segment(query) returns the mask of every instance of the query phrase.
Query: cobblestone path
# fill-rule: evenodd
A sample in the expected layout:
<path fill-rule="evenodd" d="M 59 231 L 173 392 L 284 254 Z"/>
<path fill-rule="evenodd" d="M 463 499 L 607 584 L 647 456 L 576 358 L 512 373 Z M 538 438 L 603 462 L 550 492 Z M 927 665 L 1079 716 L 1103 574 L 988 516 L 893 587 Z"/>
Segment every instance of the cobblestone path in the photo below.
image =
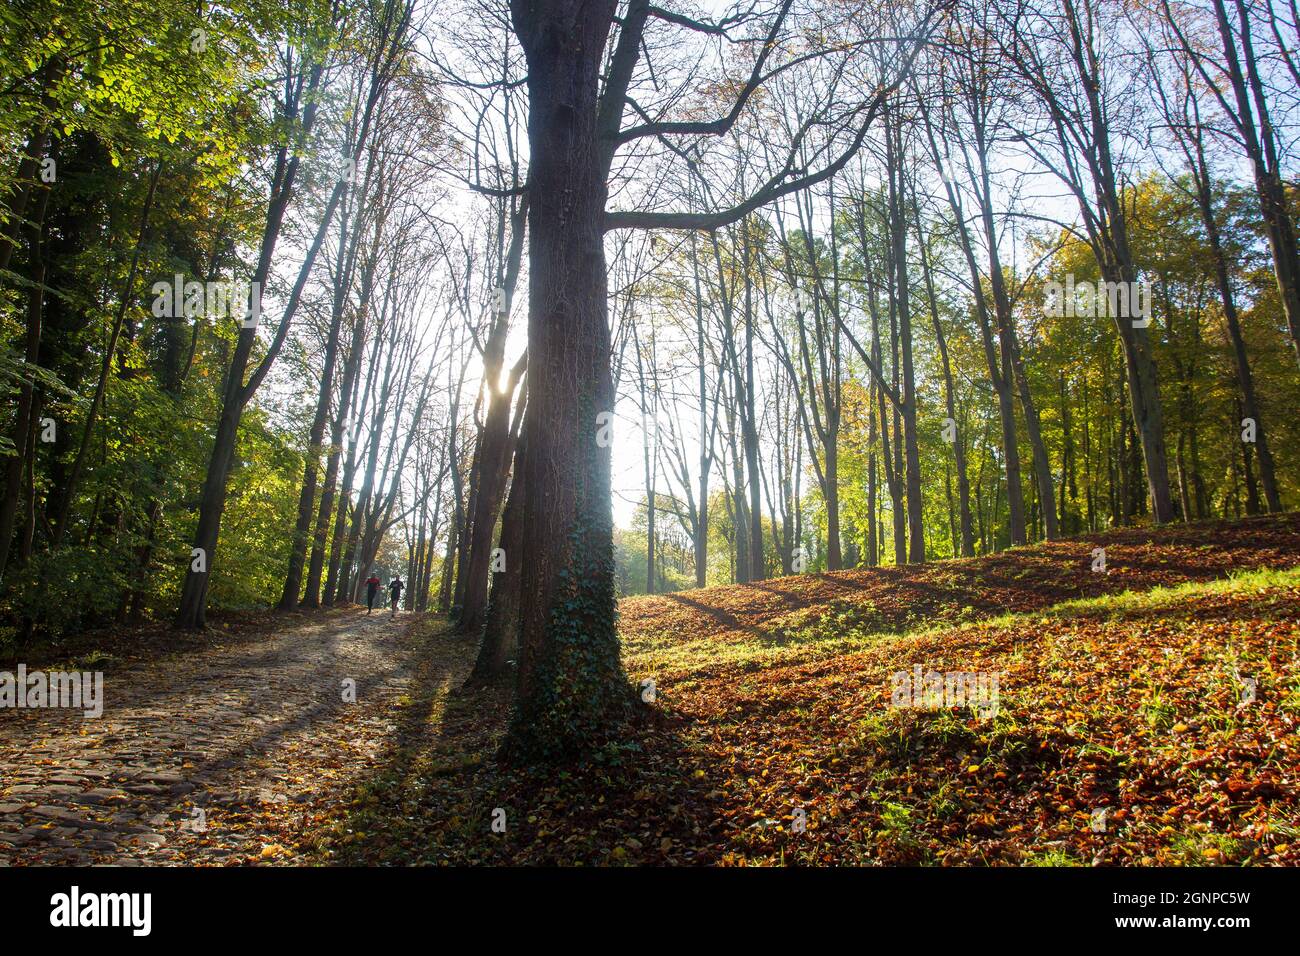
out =
<path fill-rule="evenodd" d="M 277 633 L 233 642 L 217 636 L 210 646 L 104 674 L 104 714 L 97 719 L 61 709 L 0 709 L 0 865 L 50 863 L 137 865 L 179 863 L 295 862 L 293 853 L 274 839 L 285 827 L 310 829 L 318 808 L 356 785 L 383 758 L 406 698 L 413 665 L 405 633 L 416 618 L 349 610 L 298 619 Z M 355 681 L 355 703 L 344 700 L 346 680 Z"/>

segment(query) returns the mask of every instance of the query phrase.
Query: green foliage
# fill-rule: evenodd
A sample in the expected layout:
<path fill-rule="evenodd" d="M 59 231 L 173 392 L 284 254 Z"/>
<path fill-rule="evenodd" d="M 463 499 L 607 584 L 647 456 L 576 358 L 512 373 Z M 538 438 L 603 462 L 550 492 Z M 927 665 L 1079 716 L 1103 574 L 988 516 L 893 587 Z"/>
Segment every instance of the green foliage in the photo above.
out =
<path fill-rule="evenodd" d="M 16 634 L 55 639 L 71 631 L 122 623 L 137 614 L 167 618 L 175 611 L 178 587 L 190 560 L 190 546 L 228 364 L 239 329 L 234 322 L 153 315 L 151 286 L 158 280 L 239 280 L 250 275 L 266 215 L 266 191 L 279 145 L 300 138 L 299 120 L 279 116 L 287 56 L 296 71 L 306 50 L 324 58 L 336 19 L 363 24 L 365 6 L 250 0 L 198 8 L 191 3 L 114 0 L 95 4 L 18 0 L 0 10 L 0 74 L 10 95 L 0 109 L 0 143 L 10 158 L 0 165 L 0 216 L 10 217 L 24 188 L 46 202 L 45 290 L 38 364 L 24 363 L 32 251 L 24 233 L 0 282 L 0 466 L 14 461 L 15 399 L 24 379 L 34 387 L 36 415 L 56 426 L 55 440 L 37 442 L 31 477 L 35 501 L 33 555 L 24 562 L 16 540 L 0 588 L 0 619 Z M 208 601 L 215 608 L 263 607 L 277 599 L 303 464 L 292 421 L 255 402 L 243 416 L 218 556 L 213 561 Z M 26 152 L 43 138 L 54 176 L 23 182 L 15 175 Z M 295 148 L 305 167 L 299 190 L 311 207 L 315 143 L 301 142 Z M 92 426 L 87 422 L 98 375 L 108 365 L 107 387 Z M 84 443 L 85 460 L 70 501 L 65 487 Z M 58 548 L 51 548 L 54 526 L 65 512 L 68 524 Z M 153 179 L 157 182 L 145 232 L 138 230 Z M 122 323 L 115 355 L 105 356 L 110 329 Z M 316 105 L 327 116 L 341 107 L 324 99 Z M 24 490 L 17 524 L 23 525 L 28 496 Z M 41 581 L 49 582 L 49 600 L 40 597 Z"/>
<path fill-rule="evenodd" d="M 91 548 L 71 548 L 55 553 L 38 553 L 26 564 L 6 577 L 5 597 L 7 610 L 18 619 L 29 622 L 36 637 L 50 639 L 98 625 L 113 618 L 127 586 L 127 563 L 125 554 Z"/>

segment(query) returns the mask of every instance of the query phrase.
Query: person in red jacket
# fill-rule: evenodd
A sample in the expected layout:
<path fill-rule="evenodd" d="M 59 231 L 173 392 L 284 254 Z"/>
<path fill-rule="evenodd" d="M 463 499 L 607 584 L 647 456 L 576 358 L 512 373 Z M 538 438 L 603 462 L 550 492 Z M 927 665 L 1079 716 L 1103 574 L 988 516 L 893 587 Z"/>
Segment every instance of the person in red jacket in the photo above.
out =
<path fill-rule="evenodd" d="M 366 581 L 367 589 L 367 594 L 368 614 L 372 612 L 374 606 L 381 580 L 376 574 L 373 573 Z"/>

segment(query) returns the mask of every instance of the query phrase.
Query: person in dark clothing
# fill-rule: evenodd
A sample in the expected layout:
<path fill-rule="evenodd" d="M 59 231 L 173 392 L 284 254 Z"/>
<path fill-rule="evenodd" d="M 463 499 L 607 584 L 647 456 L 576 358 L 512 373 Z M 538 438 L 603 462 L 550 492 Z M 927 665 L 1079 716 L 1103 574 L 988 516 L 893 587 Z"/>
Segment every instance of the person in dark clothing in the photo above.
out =
<path fill-rule="evenodd" d="M 405 587 L 399 576 L 395 576 L 393 580 L 390 582 L 389 589 L 391 601 L 392 615 L 395 615 L 400 597 L 401 591 Z"/>
<path fill-rule="evenodd" d="M 368 613 L 372 612 L 381 581 L 379 577 L 373 573 L 366 581 L 367 589 L 367 595 Z"/>

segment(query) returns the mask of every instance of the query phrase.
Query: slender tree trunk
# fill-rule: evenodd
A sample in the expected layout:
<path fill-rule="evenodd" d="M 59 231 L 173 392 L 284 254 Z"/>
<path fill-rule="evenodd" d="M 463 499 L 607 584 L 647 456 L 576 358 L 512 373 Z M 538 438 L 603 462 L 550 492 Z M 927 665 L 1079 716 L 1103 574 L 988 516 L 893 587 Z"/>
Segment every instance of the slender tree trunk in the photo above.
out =
<path fill-rule="evenodd" d="M 867 505 L 868 524 L 867 533 L 867 560 L 869 566 L 874 567 L 880 565 L 880 546 L 878 532 L 878 485 L 876 447 L 878 437 L 875 410 L 876 403 L 884 401 L 877 383 L 872 383 L 868 408 L 869 428 L 868 432 Z"/>
<path fill-rule="evenodd" d="M 993 213 L 991 192 L 992 188 L 986 153 L 985 131 L 982 122 L 977 122 L 974 129 L 981 184 L 979 199 L 989 261 L 989 279 L 1002 354 L 1002 374 L 1016 386 L 1026 424 L 1026 433 L 1031 447 L 1031 459 L 1046 538 L 1051 541 L 1059 536 L 1058 522 L 1050 463 L 1041 433 L 1040 419 L 1020 352 L 1010 297 L 1008 292 L 998 249 L 998 234 Z"/>
<path fill-rule="evenodd" d="M 894 143 L 888 154 L 892 157 L 889 184 L 890 215 L 902 378 L 902 399 L 900 411 L 902 416 L 907 506 L 908 544 L 907 559 L 909 563 L 924 563 L 926 559 L 921 483 L 919 441 L 917 433 L 917 401 L 914 369 L 909 276 L 907 262 L 907 219 L 905 214 L 906 194 L 900 131 L 896 129 L 891 136 L 888 122 L 885 135 Z"/>
<path fill-rule="evenodd" d="M 324 602 L 326 606 L 347 602 L 347 580 L 350 565 L 343 560 L 348 524 L 349 512 L 352 506 L 351 495 L 356 465 L 356 443 L 350 441 L 347 460 L 344 465 L 330 546 L 330 558 L 324 586 Z"/>
<path fill-rule="evenodd" d="M 696 588 L 704 588 L 707 579 L 709 502 L 708 498 L 709 476 L 712 460 L 707 411 L 709 397 L 707 393 L 705 335 L 697 237 L 697 233 L 692 230 L 690 242 L 694 291 L 698 365 L 699 430 L 700 455 L 698 480 L 699 494 L 698 519 L 695 527 L 694 547 Z"/>
<path fill-rule="evenodd" d="M 759 452 L 756 412 L 756 385 L 754 359 L 754 319 L 753 282 L 749 225 L 747 220 L 742 222 L 743 262 L 745 291 L 744 306 L 745 334 L 745 413 L 743 417 L 743 441 L 749 477 L 750 504 L 749 508 L 750 562 L 751 580 L 762 580 L 767 577 L 763 544 Z"/>
<path fill-rule="evenodd" d="M 1232 286 L 1226 252 L 1223 245 L 1213 206 L 1213 197 L 1208 168 L 1199 138 L 1195 144 L 1198 206 L 1215 264 L 1215 277 L 1232 348 L 1237 381 L 1241 396 L 1243 417 L 1253 421 L 1255 432 L 1255 447 L 1258 458 L 1260 478 L 1269 512 L 1281 512 L 1282 505 L 1271 451 L 1255 391 L 1253 377 Z"/>
<path fill-rule="evenodd" d="M 945 180 L 945 190 L 956 227 L 957 238 L 966 264 L 973 290 L 974 310 L 991 385 L 997 397 L 1002 435 L 1002 445 L 1008 497 L 1010 542 L 1013 546 L 1026 544 L 1027 540 L 1023 508 L 1023 495 L 1015 417 L 1011 391 L 1012 370 L 1005 361 L 1006 350 L 1004 345 L 1003 352 L 1004 360 L 1000 369 L 997 349 L 994 344 L 987 300 L 983 292 L 983 281 L 975 255 L 975 249 L 960 196 L 951 180 Z M 926 133 L 932 157 L 940 164 L 942 155 L 927 116 Z M 987 554 L 988 546 L 986 542 L 984 549 Z M 996 533 L 990 530 L 990 538 Z"/>
<path fill-rule="evenodd" d="M 340 226 L 336 286 L 330 323 L 326 339 L 316 407 L 309 432 L 308 445 L 304 459 L 304 475 L 300 493 L 296 523 L 290 539 L 290 552 L 285 582 L 279 606 L 279 610 L 293 610 L 299 606 L 303 574 L 309 540 L 312 534 L 320 460 L 333 390 L 340 334 L 348 290 L 347 273 L 349 215 L 340 215 Z M 332 441 L 328 456 L 333 463 L 336 459 Z"/>
<path fill-rule="evenodd" d="M 1131 317 L 1117 315 L 1114 320 L 1124 345 L 1125 359 L 1128 371 L 1127 378 L 1133 426 L 1140 445 L 1141 459 L 1145 467 L 1149 499 L 1156 524 L 1169 523 L 1174 517 L 1168 477 L 1168 467 L 1164 425 L 1151 338 L 1146 328 L 1133 328 Z M 1132 271 L 1111 272 L 1110 281 L 1126 283 L 1127 288 L 1133 288 Z"/>
<path fill-rule="evenodd" d="M 958 428 L 953 376 L 946 338 L 939 315 L 937 298 L 930 263 L 929 253 L 921 227 L 918 207 L 914 204 L 915 225 L 921 249 L 921 262 L 932 324 L 940 354 L 946 412 L 954 430 L 952 442 L 956 475 L 960 538 L 955 553 L 963 557 L 974 557 L 974 539 L 970 506 L 970 493 L 967 469 L 965 435 L 963 429 Z"/>
<path fill-rule="evenodd" d="M 521 361 L 511 372 L 505 388 L 492 387 L 478 449 L 478 482 L 468 523 L 468 559 L 464 567 L 464 582 L 460 607 L 459 630 L 473 635 L 482 628 L 487 607 L 493 536 L 508 476 L 513 442 L 510 429 L 511 407 L 517 383 L 525 370 Z M 502 363 L 498 349 L 504 350 L 505 330 L 503 326 L 499 342 L 489 344 L 490 356 L 486 366 L 486 382 L 495 383 L 499 381 Z M 505 550 L 507 564 L 522 557 Z"/>
<path fill-rule="evenodd" d="M 382 231 L 382 222 L 376 226 L 374 238 L 361 280 L 362 289 L 356 313 L 353 318 L 352 335 L 343 369 L 339 401 L 332 421 L 326 468 L 313 534 L 303 606 L 315 609 L 321 602 L 321 579 L 325 562 L 325 549 L 330 520 L 334 513 L 335 492 L 343 449 L 343 439 L 357 386 L 365 346 L 365 334 Z M 326 580 L 325 603 L 331 603 L 333 598 L 332 581 Z M 336 559 L 331 559 L 330 578 L 336 573 Z M 345 481 L 344 497 L 350 492 L 350 481 Z M 341 522 L 336 522 L 336 533 L 342 534 Z M 347 504 L 344 499 L 340 508 L 340 516 Z M 332 549 L 336 555 L 338 541 Z"/>
<path fill-rule="evenodd" d="M 750 541 L 748 510 L 745 500 L 745 481 L 742 455 L 733 438 L 728 444 L 731 454 L 733 478 L 733 490 L 730 496 L 733 507 L 732 524 L 735 542 L 736 559 L 735 583 L 749 583 L 752 579 L 749 545 Z M 735 433 L 733 417 L 730 421 L 733 437 Z"/>
<path fill-rule="evenodd" d="M 519 632 L 520 586 L 523 578 L 521 562 L 507 560 L 503 570 L 492 573 L 491 592 L 477 658 L 466 686 L 481 686 L 495 681 L 505 672 L 510 656 L 517 649 Z M 522 553 L 523 541 L 522 519 L 524 492 L 521 481 L 523 471 L 524 445 L 518 441 L 514 455 L 514 469 L 515 479 L 512 483 L 502 516 L 501 546 L 507 555 Z"/>
<path fill-rule="evenodd" d="M 443 562 L 439 591 L 438 608 L 443 614 L 449 613 L 451 606 L 453 578 L 455 561 L 460 533 L 461 517 L 457 508 L 457 513 L 453 515 Z"/>
<path fill-rule="evenodd" d="M 199 516 L 182 588 L 176 622 L 179 628 L 198 629 L 205 626 L 207 595 L 226 496 L 226 485 L 234 455 L 239 424 L 243 410 L 257 384 L 256 377 L 246 385 L 244 379 L 257 335 L 255 322 L 241 327 L 227 373 L 216 431 L 201 494 Z M 285 145 L 281 148 L 276 176 L 261 243 L 258 264 L 253 277 L 252 308 L 260 314 L 260 294 L 270 273 L 273 255 L 296 178 L 299 160 Z M 286 331 L 341 193 L 338 186 L 332 192 L 315 239 L 302 266 L 282 320 L 281 332 Z M 314 98 L 323 68 L 313 68 L 303 96 L 308 105 L 304 113 L 304 134 L 312 128 L 316 106 Z M 275 357 L 271 351 L 259 369 Z"/>

